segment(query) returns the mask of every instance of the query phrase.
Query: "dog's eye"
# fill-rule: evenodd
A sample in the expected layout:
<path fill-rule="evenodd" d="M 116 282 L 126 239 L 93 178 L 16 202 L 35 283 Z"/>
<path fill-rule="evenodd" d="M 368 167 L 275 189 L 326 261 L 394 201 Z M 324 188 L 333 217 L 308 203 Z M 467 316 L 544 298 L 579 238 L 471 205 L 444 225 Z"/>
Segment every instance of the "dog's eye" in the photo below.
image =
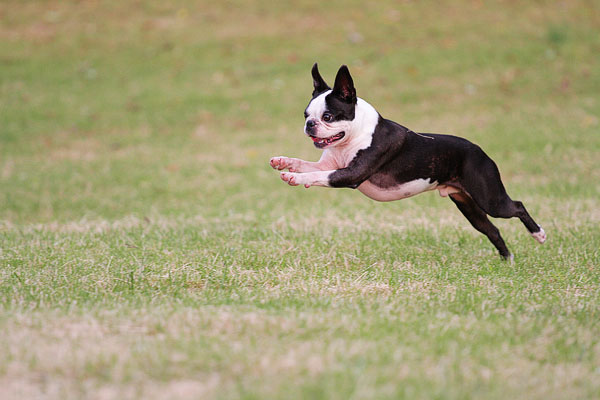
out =
<path fill-rule="evenodd" d="M 333 119 L 333 115 L 329 113 L 324 113 L 322 117 L 322 120 L 326 122 L 331 122 Z"/>

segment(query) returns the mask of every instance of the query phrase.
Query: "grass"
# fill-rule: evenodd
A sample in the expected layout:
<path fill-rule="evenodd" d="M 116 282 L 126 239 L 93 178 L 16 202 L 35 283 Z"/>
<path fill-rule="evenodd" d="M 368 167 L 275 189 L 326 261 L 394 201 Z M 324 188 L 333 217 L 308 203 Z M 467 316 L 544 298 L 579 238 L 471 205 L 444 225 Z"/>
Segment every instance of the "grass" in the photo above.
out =
<path fill-rule="evenodd" d="M 597 398 L 600 394 L 600 201 L 600 137 L 599 8 L 595 1 L 510 3 L 498 2 L 302 2 L 84 2 L 7 0 L 0 4 L 0 398 L 327 398 L 458 398 L 521 399 Z M 288 188 L 266 164 L 276 154 L 315 160 L 320 155 L 302 135 L 302 113 L 311 91 L 310 67 L 316 60 L 328 81 L 343 62 L 350 66 L 359 93 L 384 115 L 419 131 L 458 134 L 478 143 L 497 161 L 511 197 L 522 200 L 550 237 L 539 247 L 517 220 L 495 220 L 515 257 L 514 265 L 501 262 L 488 240 L 474 231 L 449 201 L 431 193 L 394 203 L 374 203 L 353 190 Z"/>

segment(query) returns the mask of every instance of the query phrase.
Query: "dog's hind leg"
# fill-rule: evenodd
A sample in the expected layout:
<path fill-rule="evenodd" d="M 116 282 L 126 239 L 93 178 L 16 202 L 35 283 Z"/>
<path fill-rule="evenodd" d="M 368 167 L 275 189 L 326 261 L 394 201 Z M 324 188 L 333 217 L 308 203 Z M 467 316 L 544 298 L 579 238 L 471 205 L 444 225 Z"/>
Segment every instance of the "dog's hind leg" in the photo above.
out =
<path fill-rule="evenodd" d="M 543 228 L 532 219 L 522 202 L 518 201 L 514 201 L 507 195 L 505 201 L 500 203 L 498 207 L 492 209 L 488 214 L 494 217 L 506 218 L 517 217 L 519 218 L 528 230 L 534 239 L 540 243 L 544 243 L 546 240 L 546 234 Z"/>
<path fill-rule="evenodd" d="M 513 256 L 509 251 L 496 226 L 494 226 L 485 213 L 473 200 L 470 196 L 463 192 L 459 192 L 448 195 L 462 213 L 469 221 L 474 228 L 480 232 L 486 235 L 491 242 L 497 249 L 501 256 L 505 259 L 512 260 Z"/>
<path fill-rule="evenodd" d="M 522 202 L 512 200 L 507 193 L 501 180 L 499 171 L 495 163 L 482 151 L 475 160 L 471 159 L 465 165 L 463 176 L 460 183 L 473 200 L 484 212 L 493 217 L 498 218 L 507 218 L 518 217 L 533 237 L 540 243 L 544 243 L 546 236 L 545 232 L 539 224 L 537 224 L 529 214 Z"/>

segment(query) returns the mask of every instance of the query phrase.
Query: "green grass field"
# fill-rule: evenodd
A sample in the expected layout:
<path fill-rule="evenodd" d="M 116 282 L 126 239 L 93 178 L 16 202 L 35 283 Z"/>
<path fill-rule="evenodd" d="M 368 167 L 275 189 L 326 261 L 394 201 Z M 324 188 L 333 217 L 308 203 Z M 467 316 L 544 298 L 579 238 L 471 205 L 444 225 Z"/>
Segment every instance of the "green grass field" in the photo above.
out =
<path fill-rule="evenodd" d="M 590 399 L 600 397 L 600 4 L 596 1 L 548 2 L 363 2 L 293 2 L 29 1 L 9 0 L 0 2 L 0 398 L 89 399 L 371 399 Z M 340 64 L 349 64 L 359 94 L 386 116 L 420 132 L 453 133 L 477 142 L 497 163 L 511 197 L 522 200 L 550 238 L 540 247 L 517 220 L 495 220 L 515 257 L 515 264 L 503 263 L 485 237 L 474 231 L 450 201 L 432 192 L 399 202 L 375 203 L 354 190 L 288 187 L 268 165 L 270 156 L 283 155 L 315 160 L 321 155 L 302 134 L 303 112 L 312 91 L 310 69 L 315 60 L 330 82 Z"/>

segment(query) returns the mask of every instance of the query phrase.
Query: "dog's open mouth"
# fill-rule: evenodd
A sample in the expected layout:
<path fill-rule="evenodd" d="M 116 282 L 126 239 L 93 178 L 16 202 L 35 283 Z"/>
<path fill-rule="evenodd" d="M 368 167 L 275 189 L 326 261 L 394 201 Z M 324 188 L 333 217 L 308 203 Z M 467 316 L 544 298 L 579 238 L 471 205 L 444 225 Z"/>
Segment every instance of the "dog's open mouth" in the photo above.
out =
<path fill-rule="evenodd" d="M 318 148 L 323 148 L 337 141 L 342 139 L 345 135 L 345 131 L 343 131 L 339 133 L 326 138 L 320 138 L 310 135 L 310 137 L 313 141 L 314 145 Z"/>

